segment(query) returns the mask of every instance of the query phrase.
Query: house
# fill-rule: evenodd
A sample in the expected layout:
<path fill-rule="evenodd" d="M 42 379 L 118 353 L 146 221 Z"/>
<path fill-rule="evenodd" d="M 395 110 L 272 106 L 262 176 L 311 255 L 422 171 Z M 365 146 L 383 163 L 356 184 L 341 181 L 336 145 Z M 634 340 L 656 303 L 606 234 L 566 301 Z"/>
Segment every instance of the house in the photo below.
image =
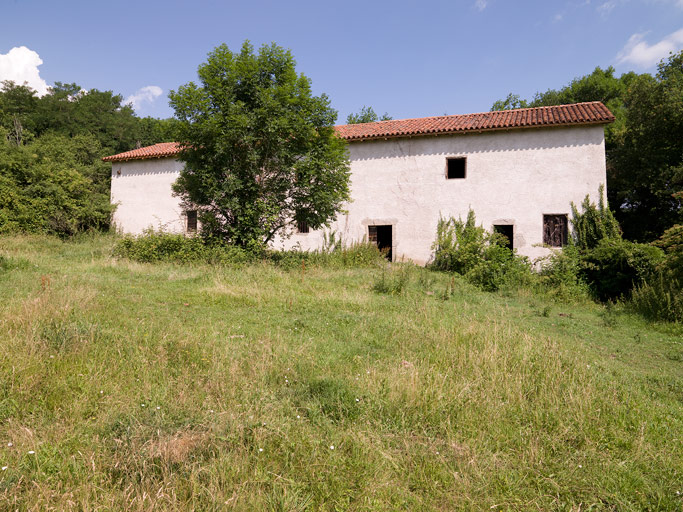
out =
<path fill-rule="evenodd" d="M 606 183 L 604 125 L 615 120 L 612 114 L 600 101 L 576 104 L 337 126 L 337 134 L 348 141 L 351 170 L 351 201 L 331 226 L 347 243 L 366 239 L 376 242 L 394 260 L 404 258 L 423 264 L 430 259 L 439 217 L 465 217 L 471 207 L 479 224 L 507 235 L 511 247 L 532 259 L 547 254 L 547 246 L 561 246 L 566 243 L 571 202 L 580 203 L 587 194 L 595 198 L 601 185 Z M 176 157 L 179 151 L 176 143 L 162 143 L 104 158 L 112 163 L 111 200 L 118 205 L 114 217 L 115 225 L 125 233 L 139 233 L 150 226 L 176 232 L 191 232 L 197 229 L 196 212 L 183 212 L 177 198 L 172 195 L 171 188 L 183 165 Z M 291 237 L 275 239 L 274 247 L 312 249 L 320 247 L 323 241 L 323 230 L 309 230 L 306 225 L 299 225 Z"/>

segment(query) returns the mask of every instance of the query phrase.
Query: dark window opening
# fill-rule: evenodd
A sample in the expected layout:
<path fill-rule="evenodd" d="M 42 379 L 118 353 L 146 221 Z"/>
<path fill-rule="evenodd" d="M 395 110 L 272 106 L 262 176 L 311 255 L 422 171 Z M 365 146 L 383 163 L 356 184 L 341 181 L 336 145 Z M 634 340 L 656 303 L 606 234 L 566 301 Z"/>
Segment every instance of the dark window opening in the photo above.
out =
<path fill-rule="evenodd" d="M 297 224 L 297 232 L 302 234 L 309 233 L 309 226 L 307 222 L 305 221 L 298 221 Z"/>
<path fill-rule="evenodd" d="M 498 233 L 504 236 L 507 240 L 505 246 L 511 250 L 513 250 L 513 244 L 514 230 L 513 225 L 494 225 L 494 232 Z"/>
<path fill-rule="evenodd" d="M 568 216 L 565 214 L 555 214 L 551 215 L 543 215 L 543 244 L 553 247 L 562 247 L 567 244 L 568 234 Z"/>
<path fill-rule="evenodd" d="M 191 210 L 186 212 L 187 222 L 187 232 L 196 232 L 198 223 L 197 218 L 197 211 L 195 210 Z"/>
<path fill-rule="evenodd" d="M 386 257 L 390 261 L 392 261 L 392 225 L 380 225 L 376 226 L 368 226 L 368 240 L 372 243 L 376 244 L 378 248 Z"/>
<path fill-rule="evenodd" d="M 447 158 L 447 179 L 464 179 L 466 176 L 466 158 L 463 157 L 459 158 Z"/>

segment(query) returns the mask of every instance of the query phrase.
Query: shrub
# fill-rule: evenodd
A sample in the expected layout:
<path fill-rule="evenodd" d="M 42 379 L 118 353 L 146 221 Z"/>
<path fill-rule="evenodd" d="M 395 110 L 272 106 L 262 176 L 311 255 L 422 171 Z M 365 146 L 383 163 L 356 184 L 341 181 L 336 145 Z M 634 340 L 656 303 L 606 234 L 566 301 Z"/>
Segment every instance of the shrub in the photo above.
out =
<path fill-rule="evenodd" d="M 588 297 L 590 290 L 581 276 L 582 269 L 579 251 L 574 244 L 568 244 L 561 250 L 554 250 L 547 256 L 534 261 L 539 268 L 539 278 L 538 282 L 543 290 L 558 299 L 563 301 L 580 299 Z"/>
<path fill-rule="evenodd" d="M 430 265 L 433 269 L 457 273 L 463 275 L 472 283 L 487 291 L 495 291 L 501 288 L 528 284 L 532 280 L 531 266 L 527 258 L 520 257 L 505 246 L 505 239 L 501 234 L 487 232 L 482 226 L 477 226 L 474 212 L 470 209 L 466 222 L 452 217 L 448 219 L 440 219 L 437 226 L 437 237 L 432 247 L 434 251 L 434 259 Z"/>
<path fill-rule="evenodd" d="M 664 250 L 664 260 L 659 264 L 656 275 L 634 289 L 629 307 L 634 311 L 651 320 L 659 320 L 677 322 L 683 321 L 683 225 L 676 225 L 666 231 L 653 245 L 660 247 Z"/>
<path fill-rule="evenodd" d="M 575 205 L 571 204 L 572 211 L 573 241 L 579 250 L 589 250 L 596 247 L 603 239 L 621 239 L 621 230 L 617 222 L 610 209 L 604 204 L 604 186 L 600 185 L 598 192 L 599 200 L 597 205 L 591 202 L 587 194 L 581 205 L 583 212 L 579 212 Z"/>
<path fill-rule="evenodd" d="M 675 225 L 664 232 L 660 239 L 652 244 L 664 250 L 665 258 L 663 266 L 678 282 L 683 284 L 683 225 Z"/>
<path fill-rule="evenodd" d="M 598 243 L 596 247 L 581 253 L 581 274 L 597 299 L 602 301 L 613 300 L 628 296 L 633 288 L 640 285 L 647 279 L 655 275 L 658 265 L 662 263 L 664 256 L 662 250 L 647 244 L 634 243 L 626 240 L 605 238 Z"/>
<path fill-rule="evenodd" d="M 680 281 L 661 272 L 647 282 L 636 287 L 633 291 L 628 308 L 650 320 L 658 321 L 683 322 L 683 291 Z"/>
<path fill-rule="evenodd" d="M 187 237 L 181 234 L 175 234 L 149 230 L 138 236 L 127 236 L 119 240 L 114 248 L 114 256 L 127 258 L 141 262 L 171 262 L 188 263 L 192 262 L 217 264 L 242 263 L 249 261 L 252 257 L 246 250 L 237 247 L 225 245 L 197 237 Z"/>

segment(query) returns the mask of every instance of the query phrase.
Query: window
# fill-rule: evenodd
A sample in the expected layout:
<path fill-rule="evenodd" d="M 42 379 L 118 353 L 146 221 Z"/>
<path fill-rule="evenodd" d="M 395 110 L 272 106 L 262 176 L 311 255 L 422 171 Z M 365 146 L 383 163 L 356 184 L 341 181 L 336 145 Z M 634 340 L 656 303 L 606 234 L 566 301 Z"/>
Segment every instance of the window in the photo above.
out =
<path fill-rule="evenodd" d="M 447 179 L 464 179 L 466 176 L 466 157 L 459 157 L 457 158 L 447 158 Z"/>
<path fill-rule="evenodd" d="M 503 235 L 507 240 L 506 247 L 513 251 L 514 230 L 513 225 L 493 225 L 494 232 Z"/>
<path fill-rule="evenodd" d="M 307 222 L 305 221 L 298 221 L 297 224 L 297 232 L 302 234 L 309 233 L 309 226 Z"/>
<path fill-rule="evenodd" d="M 190 210 L 186 212 L 187 224 L 186 228 L 187 232 L 196 232 L 198 223 L 197 218 L 197 210 Z"/>
<path fill-rule="evenodd" d="M 568 236 L 568 218 L 567 214 L 551 214 L 543 216 L 543 244 L 553 247 L 561 247 L 566 245 Z"/>

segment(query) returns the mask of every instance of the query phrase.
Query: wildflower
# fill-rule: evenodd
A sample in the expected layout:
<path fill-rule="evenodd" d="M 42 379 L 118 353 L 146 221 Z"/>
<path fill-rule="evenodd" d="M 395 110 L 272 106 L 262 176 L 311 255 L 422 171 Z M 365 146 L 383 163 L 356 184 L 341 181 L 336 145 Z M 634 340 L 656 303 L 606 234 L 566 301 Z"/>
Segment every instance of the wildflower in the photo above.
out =
<path fill-rule="evenodd" d="M 296 419 L 300 419 L 300 415 L 295 416 L 298 418 Z"/>
<path fill-rule="evenodd" d="M 259 452 L 263 452 L 263 448 L 259 448 Z"/>
<path fill-rule="evenodd" d="M 145 408 L 143 407 L 145 407 L 147 406 L 143 403 L 142 402 L 141 407 Z"/>
<path fill-rule="evenodd" d="M 209 410 L 210 413 L 214 413 L 214 410 L 212 409 Z"/>
<path fill-rule="evenodd" d="M 159 406 L 157 406 L 156 409 L 159 410 L 162 408 Z"/>
<path fill-rule="evenodd" d="M 334 450 L 335 449 L 334 445 L 330 445 L 330 450 Z"/>
<path fill-rule="evenodd" d="M 101 391 L 98 393 L 103 394 L 103 390 L 99 390 Z"/>
<path fill-rule="evenodd" d="M 355 401 L 358 402 L 360 401 L 359 398 L 356 398 Z"/>
<path fill-rule="evenodd" d="M 29 453 L 28 454 L 32 455 L 35 454 L 35 451 L 31 450 L 27 452 Z"/>
<path fill-rule="evenodd" d="M 7 445 L 8 447 L 12 447 L 13 445 L 13 443 L 12 442 L 8 442 Z"/>
<path fill-rule="evenodd" d="M 579 463 L 578 468 L 582 468 L 582 465 L 580 464 Z"/>

